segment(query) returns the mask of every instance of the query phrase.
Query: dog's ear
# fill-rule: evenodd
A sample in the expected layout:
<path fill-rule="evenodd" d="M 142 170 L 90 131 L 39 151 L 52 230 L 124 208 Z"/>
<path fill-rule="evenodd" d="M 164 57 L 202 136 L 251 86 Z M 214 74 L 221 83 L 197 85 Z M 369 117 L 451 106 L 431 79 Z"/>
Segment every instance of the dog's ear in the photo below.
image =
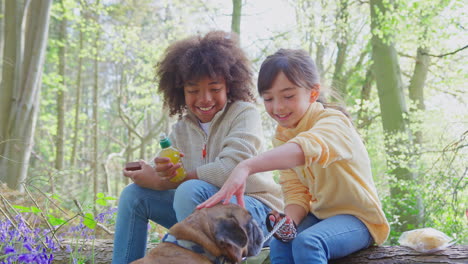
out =
<path fill-rule="evenodd" d="M 239 223 L 232 218 L 225 218 L 219 220 L 216 225 L 215 230 L 215 234 L 216 242 L 223 251 L 223 253 L 226 252 L 228 258 L 235 263 L 239 263 L 241 261 L 244 248 L 247 245 L 248 239 L 247 235 L 243 229 L 239 225 Z"/>

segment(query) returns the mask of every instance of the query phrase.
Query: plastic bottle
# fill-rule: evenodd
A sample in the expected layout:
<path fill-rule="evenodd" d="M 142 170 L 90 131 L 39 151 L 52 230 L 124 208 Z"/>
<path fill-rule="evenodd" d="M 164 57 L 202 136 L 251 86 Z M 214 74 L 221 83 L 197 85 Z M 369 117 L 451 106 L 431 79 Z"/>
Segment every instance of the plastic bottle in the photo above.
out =
<path fill-rule="evenodd" d="M 182 164 L 180 158 L 180 151 L 174 147 L 172 145 L 170 140 L 166 135 L 165 133 L 161 133 L 160 136 L 160 145 L 162 149 L 161 150 L 158 155 L 160 157 L 166 157 L 170 159 L 170 160 L 174 165 L 180 163 Z M 182 166 L 176 170 L 177 175 L 170 179 L 171 182 L 179 182 L 183 180 L 186 176 L 186 172 L 184 168 Z"/>

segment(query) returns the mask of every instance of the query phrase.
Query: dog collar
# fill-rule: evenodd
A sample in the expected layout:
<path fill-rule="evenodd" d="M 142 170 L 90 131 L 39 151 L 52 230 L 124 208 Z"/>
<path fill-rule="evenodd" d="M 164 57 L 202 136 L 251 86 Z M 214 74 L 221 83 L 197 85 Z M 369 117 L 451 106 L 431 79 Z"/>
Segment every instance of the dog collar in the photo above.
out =
<path fill-rule="evenodd" d="M 179 240 L 174 236 L 168 233 L 166 233 L 162 240 L 162 242 L 166 242 L 175 244 L 186 249 L 187 249 L 204 256 L 208 258 L 209 260 L 215 264 L 219 264 L 230 263 L 224 256 L 215 257 L 210 253 L 206 251 L 203 247 L 196 243 L 188 240 Z"/>

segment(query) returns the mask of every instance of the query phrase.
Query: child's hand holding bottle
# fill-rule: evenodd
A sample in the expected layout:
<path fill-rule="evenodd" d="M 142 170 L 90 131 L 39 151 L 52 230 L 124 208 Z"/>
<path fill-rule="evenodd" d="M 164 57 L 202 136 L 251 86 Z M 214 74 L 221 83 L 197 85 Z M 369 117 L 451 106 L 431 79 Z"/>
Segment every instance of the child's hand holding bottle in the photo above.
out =
<path fill-rule="evenodd" d="M 179 182 L 185 179 L 186 175 L 186 172 L 181 163 L 181 159 L 184 155 L 179 150 L 172 146 L 171 142 L 167 136 L 163 132 L 160 136 L 160 142 L 161 150 L 158 155 L 158 157 L 154 159 L 155 165 L 155 169 L 157 173 L 160 177 L 164 179 L 168 179 L 172 182 Z"/>
<path fill-rule="evenodd" d="M 155 166 L 154 168 L 157 174 L 161 179 L 165 180 L 169 180 L 173 182 L 177 182 L 172 179 L 176 177 L 177 177 L 178 171 L 178 169 L 183 168 L 181 163 L 175 163 L 177 164 L 172 163 L 171 159 L 167 157 L 156 157 L 154 160 Z M 180 153 L 180 157 L 182 157 L 185 155 L 182 153 Z"/>

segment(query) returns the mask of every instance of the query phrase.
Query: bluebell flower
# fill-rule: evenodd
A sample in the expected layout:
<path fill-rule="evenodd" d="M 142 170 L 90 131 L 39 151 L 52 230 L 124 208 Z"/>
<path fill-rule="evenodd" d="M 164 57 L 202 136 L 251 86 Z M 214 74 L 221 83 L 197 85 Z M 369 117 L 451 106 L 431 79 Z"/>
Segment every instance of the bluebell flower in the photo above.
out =
<path fill-rule="evenodd" d="M 23 247 L 27 249 L 29 251 L 33 251 L 33 249 L 30 244 L 26 243 L 22 245 L 24 246 Z"/>
<path fill-rule="evenodd" d="M 6 246 L 4 252 L 5 256 L 7 254 L 11 254 L 16 252 L 15 248 L 10 246 Z"/>

